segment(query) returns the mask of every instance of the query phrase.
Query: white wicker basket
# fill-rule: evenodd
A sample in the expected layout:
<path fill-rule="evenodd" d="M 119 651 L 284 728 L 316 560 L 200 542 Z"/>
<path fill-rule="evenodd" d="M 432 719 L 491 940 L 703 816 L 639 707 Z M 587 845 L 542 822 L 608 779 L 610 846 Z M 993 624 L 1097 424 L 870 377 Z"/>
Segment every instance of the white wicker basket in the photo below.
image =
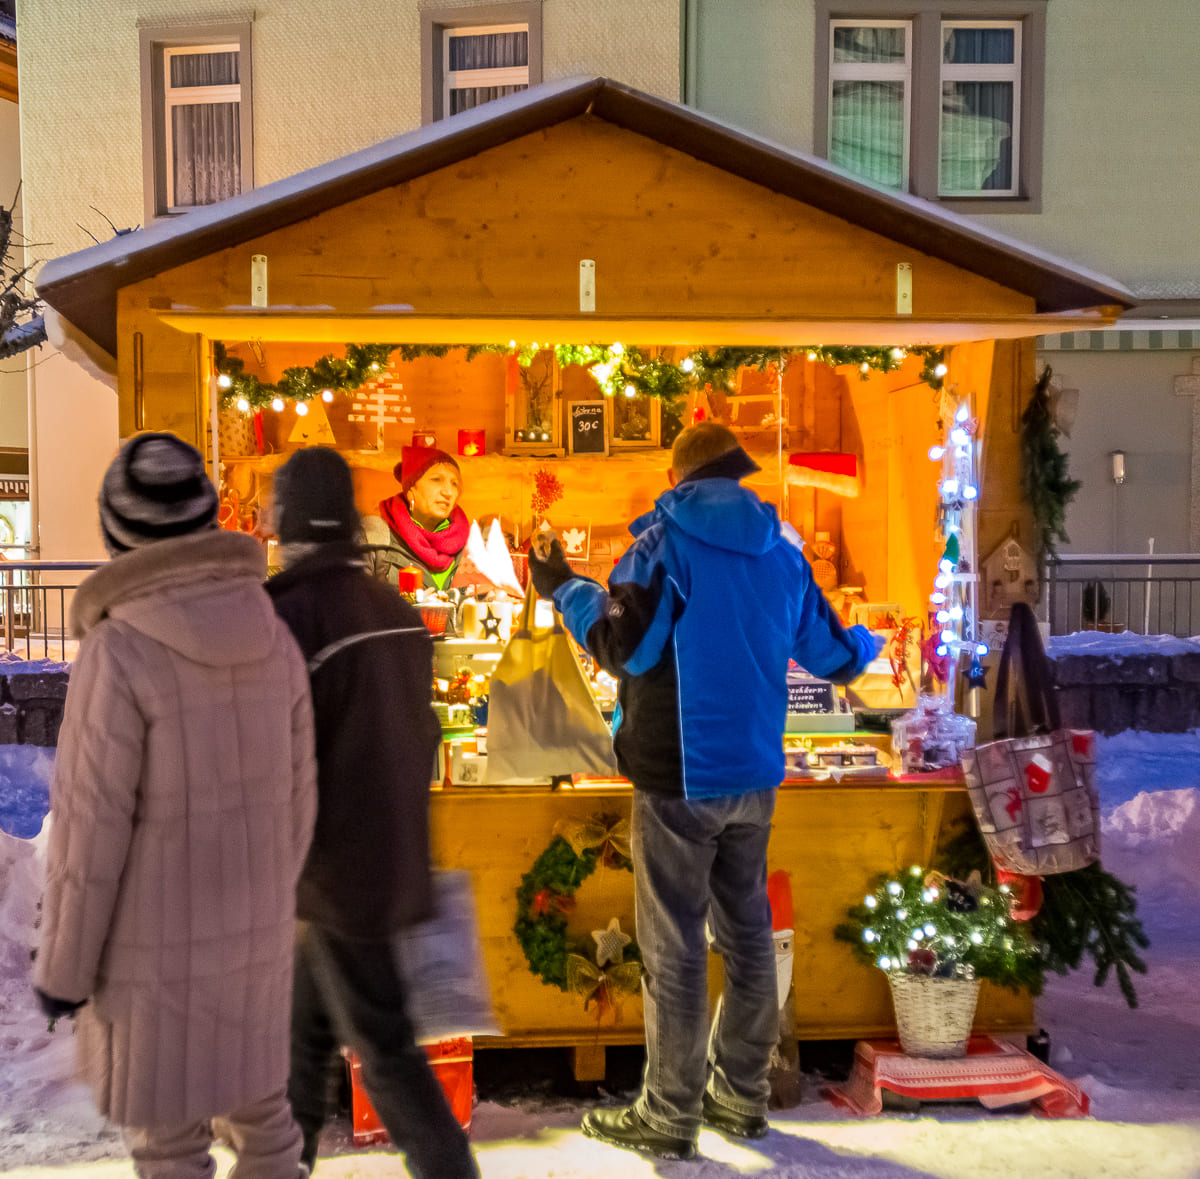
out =
<path fill-rule="evenodd" d="M 899 1038 L 905 1053 L 912 1056 L 944 1058 L 964 1056 L 973 1023 L 979 988 L 979 980 L 938 978 L 888 971 Z"/>

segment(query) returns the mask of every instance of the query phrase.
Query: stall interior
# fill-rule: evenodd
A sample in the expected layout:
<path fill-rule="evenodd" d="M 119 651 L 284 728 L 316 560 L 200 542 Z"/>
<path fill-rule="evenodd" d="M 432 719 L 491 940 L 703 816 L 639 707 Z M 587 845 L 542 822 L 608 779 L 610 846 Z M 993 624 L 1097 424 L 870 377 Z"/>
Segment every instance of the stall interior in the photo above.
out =
<path fill-rule="evenodd" d="M 955 587 L 946 596 L 959 612 L 950 660 L 971 649 L 973 536 L 962 499 L 944 494 L 953 463 L 935 462 L 953 429 L 970 434 L 963 453 L 978 454 L 990 372 L 990 345 L 960 345 L 952 349 L 810 348 L 764 351 L 614 344 L 598 348 L 531 343 L 506 347 L 367 345 L 331 351 L 328 346 L 229 340 L 211 348 L 222 524 L 269 538 L 272 474 L 297 447 L 335 446 L 352 466 L 358 509 L 368 518 L 399 491 L 401 463 L 413 447 L 433 447 L 452 456 L 459 470 L 460 505 L 472 526 L 463 559 L 448 584 L 436 589 L 401 577 L 397 588 L 417 600 L 437 641 L 437 707 L 450 740 L 439 772 L 446 784 L 484 781 L 487 684 L 526 584 L 525 555 L 536 532 L 552 527 L 577 570 L 603 582 L 630 542 L 628 526 L 666 488 L 671 442 L 683 425 L 710 418 L 728 425 L 762 469 L 745 481 L 801 535 L 816 579 L 845 623 L 864 623 L 888 639 L 882 654 L 855 685 L 834 693 L 796 673 L 788 725 L 789 776 L 882 775 L 902 769 L 883 724 L 872 734 L 873 721 L 913 709 L 928 672 L 926 640 L 942 633 L 935 585 L 953 537 Z M 598 705 L 611 711 L 616 685 L 584 657 Z"/>

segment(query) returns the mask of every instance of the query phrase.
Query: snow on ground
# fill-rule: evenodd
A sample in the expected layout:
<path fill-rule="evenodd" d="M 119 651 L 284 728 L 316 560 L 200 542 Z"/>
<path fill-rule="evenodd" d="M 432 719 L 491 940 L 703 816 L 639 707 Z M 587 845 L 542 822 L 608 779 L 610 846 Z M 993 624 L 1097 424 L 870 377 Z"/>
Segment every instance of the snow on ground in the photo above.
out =
<path fill-rule="evenodd" d="M 1046 654 L 1052 659 L 1067 655 L 1087 655 L 1104 656 L 1119 659 L 1128 655 L 1173 655 L 1200 652 L 1200 637 L 1185 638 L 1168 635 L 1145 635 L 1129 631 L 1113 633 L 1093 630 L 1086 630 L 1065 635 L 1051 636 L 1045 643 Z"/>
<path fill-rule="evenodd" d="M 1200 735 L 1122 734 L 1100 742 L 1105 867 L 1139 888 L 1139 912 L 1152 939 L 1148 975 L 1134 977 L 1141 1006 L 1130 1011 L 1113 982 L 1096 989 L 1087 969 L 1067 977 L 1052 976 L 1037 1006 L 1037 1020 L 1051 1035 L 1051 1064 L 1083 1087 L 1092 1100 L 1092 1117 L 1075 1121 L 1037 1119 L 1022 1111 L 988 1113 L 975 1104 L 924 1105 L 918 1113 L 855 1120 L 819 1099 L 822 1077 L 809 1075 L 805 1101 L 794 1110 L 772 1115 L 770 1136 L 760 1142 L 736 1145 L 707 1130 L 700 1136 L 701 1159 L 683 1164 L 648 1160 L 583 1138 L 578 1118 L 595 1101 L 567 1098 L 532 1083 L 511 1097 L 480 1103 L 474 1113 L 472 1138 L 484 1179 L 659 1177 L 663 1179 L 861 1179 L 1143 1179 L 1196 1179 L 1200 1174 L 1200 1006 L 1194 997 L 1200 977 L 1200 783 L 1180 788 L 1180 769 L 1200 751 Z M 49 1035 L 30 995 L 29 964 L 42 871 L 44 831 L 32 838 L 0 833 L 0 1174 L 7 1179 L 132 1179 L 118 1133 L 94 1114 L 87 1091 L 72 1080 L 69 1024 Z M 40 821 L 51 757 L 47 751 L 16 747 L 0 753 L 0 800 L 22 799 L 0 810 L 0 827 L 26 833 Z M 344 1122 L 330 1127 L 318 1173 L 324 1179 L 376 1179 L 401 1174 L 396 1156 L 378 1148 L 353 1149 Z M 233 1157 L 218 1148 L 219 1176 L 227 1176 Z M 600 1094 L 601 1104 L 624 1103 L 631 1093 Z"/>

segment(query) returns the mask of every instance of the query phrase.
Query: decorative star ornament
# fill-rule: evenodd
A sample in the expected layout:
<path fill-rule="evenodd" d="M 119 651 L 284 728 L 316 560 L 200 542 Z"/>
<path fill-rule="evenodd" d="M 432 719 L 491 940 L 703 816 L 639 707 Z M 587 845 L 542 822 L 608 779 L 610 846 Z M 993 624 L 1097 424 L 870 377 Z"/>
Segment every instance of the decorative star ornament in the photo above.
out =
<path fill-rule="evenodd" d="M 487 612 L 481 622 L 481 633 L 483 638 L 499 638 L 500 625 L 501 619 L 497 616 L 492 614 L 490 606 Z"/>
<path fill-rule="evenodd" d="M 965 682 L 968 688 L 976 688 L 987 689 L 986 678 L 987 671 L 976 656 L 971 663 L 965 677 Z"/>
<path fill-rule="evenodd" d="M 621 931 L 618 918 L 613 916 L 606 929 L 593 930 L 591 935 L 597 944 L 596 957 L 597 965 L 603 967 L 609 960 L 618 964 L 622 962 L 624 947 L 631 942 L 632 938 Z"/>

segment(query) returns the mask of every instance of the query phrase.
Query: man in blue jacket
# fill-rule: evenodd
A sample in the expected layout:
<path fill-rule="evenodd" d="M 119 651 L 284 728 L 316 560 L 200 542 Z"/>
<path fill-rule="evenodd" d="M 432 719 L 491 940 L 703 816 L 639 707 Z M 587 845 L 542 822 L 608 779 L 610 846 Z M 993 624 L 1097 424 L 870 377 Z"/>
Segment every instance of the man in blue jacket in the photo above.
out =
<path fill-rule="evenodd" d="M 767 1134 L 768 1066 L 778 1027 L 774 945 L 767 889 L 767 849 L 777 784 L 783 778 L 788 659 L 821 677 L 844 683 L 857 677 L 879 648 L 865 627 L 843 628 L 814 581 L 796 532 L 739 480 L 759 469 L 725 426 L 704 421 L 681 432 L 672 449 L 671 488 L 630 529 L 636 539 L 612 573 L 608 588 L 572 572 L 557 541 L 529 558 L 538 594 L 552 598 L 573 635 L 620 684 L 613 743 L 620 770 L 633 784 L 632 830 L 637 930 L 642 956 L 646 1062 L 641 1094 L 631 1107 L 591 1111 L 582 1119 L 585 1134 L 664 1158 L 692 1158 L 701 1123 L 745 1139 Z M 726 988 L 706 1051 L 707 1012 L 706 917 L 723 956 Z"/>

